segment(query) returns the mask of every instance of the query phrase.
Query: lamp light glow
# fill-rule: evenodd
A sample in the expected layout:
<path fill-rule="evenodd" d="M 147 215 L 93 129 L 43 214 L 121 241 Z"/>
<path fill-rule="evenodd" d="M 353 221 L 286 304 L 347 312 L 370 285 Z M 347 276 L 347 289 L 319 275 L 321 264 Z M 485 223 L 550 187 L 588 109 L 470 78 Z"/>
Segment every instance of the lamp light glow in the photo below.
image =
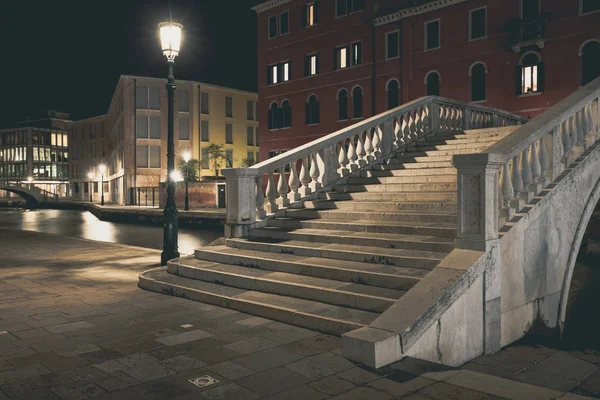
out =
<path fill-rule="evenodd" d="M 180 170 L 173 170 L 170 175 L 170 179 L 174 182 L 179 182 L 183 181 L 183 176 Z"/>
<path fill-rule="evenodd" d="M 188 151 L 184 151 L 182 155 L 182 157 L 186 163 L 190 161 L 191 157 L 191 153 Z"/>
<path fill-rule="evenodd" d="M 33 177 L 30 176 L 27 178 L 27 182 L 31 184 L 33 181 Z"/>
<path fill-rule="evenodd" d="M 89 172 L 87 175 L 90 180 L 94 178 L 95 174 L 93 172 Z"/>
<path fill-rule="evenodd" d="M 100 172 L 101 172 L 103 175 L 106 170 L 106 166 L 103 164 L 102 163 L 99 167 Z"/>
<path fill-rule="evenodd" d="M 181 24 L 173 22 L 163 22 L 158 25 L 160 32 L 161 45 L 163 53 L 167 58 L 170 62 L 174 62 L 175 57 L 178 55 L 180 49 L 182 34 L 182 30 L 183 26 Z"/>

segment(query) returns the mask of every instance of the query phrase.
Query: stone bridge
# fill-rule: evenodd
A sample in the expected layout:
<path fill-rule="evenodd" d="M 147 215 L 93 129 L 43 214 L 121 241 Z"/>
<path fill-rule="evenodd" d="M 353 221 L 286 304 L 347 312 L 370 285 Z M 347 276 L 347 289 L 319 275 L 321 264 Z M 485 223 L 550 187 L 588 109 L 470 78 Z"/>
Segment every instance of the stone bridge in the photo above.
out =
<path fill-rule="evenodd" d="M 479 154 L 456 154 L 452 160 L 458 172 L 458 234 L 455 248 L 434 270 L 367 327 L 343 335 L 343 354 L 352 359 L 378 367 L 408 356 L 456 366 L 485 353 L 492 353 L 520 338 L 532 329 L 540 329 L 561 334 L 564 327 L 569 290 L 576 259 L 587 226 L 600 197 L 600 148 L 599 113 L 600 79 L 597 79 Z"/>
<path fill-rule="evenodd" d="M 22 198 L 26 201 L 27 208 L 33 209 L 39 207 L 41 203 L 57 200 L 57 196 L 54 194 L 35 187 L 33 185 L 17 184 L 0 184 L 0 190 L 2 190 L 16 194 Z"/>

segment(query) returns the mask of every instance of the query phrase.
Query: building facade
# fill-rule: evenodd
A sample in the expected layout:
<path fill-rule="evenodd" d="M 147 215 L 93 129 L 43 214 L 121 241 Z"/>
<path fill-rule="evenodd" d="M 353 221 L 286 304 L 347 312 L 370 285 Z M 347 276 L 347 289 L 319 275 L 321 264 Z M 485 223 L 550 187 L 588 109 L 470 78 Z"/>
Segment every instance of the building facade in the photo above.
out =
<path fill-rule="evenodd" d="M 30 179 L 33 185 L 48 192 L 63 196 L 67 196 L 69 175 L 68 164 L 68 149 L 69 141 L 67 125 L 70 121 L 70 114 L 53 111 L 47 111 L 41 118 L 28 120 L 17 123 L 15 128 L 0 129 L 0 182 L 8 184 L 24 182 Z M 0 193 L 0 197 L 10 197 L 8 193 Z"/>
<path fill-rule="evenodd" d="M 140 196 L 153 195 L 157 205 L 159 183 L 167 180 L 167 94 L 164 79 L 132 76 L 122 76 L 117 85 L 107 114 L 93 118 L 72 123 L 68 129 L 73 138 L 70 143 L 72 176 L 72 196 L 76 199 L 89 201 L 89 192 L 84 191 L 90 186 L 88 174 L 92 173 L 94 181 L 102 180 L 100 165 L 105 165 L 105 202 L 131 205 L 140 203 Z M 258 124 L 258 95 L 253 93 L 190 81 L 177 80 L 175 104 L 175 147 L 176 165 L 180 164 L 182 152 L 189 151 L 200 163 L 199 177 L 204 180 L 214 176 L 223 168 L 250 164 L 259 161 Z M 224 158 L 220 159 L 216 172 L 209 150 L 211 144 L 222 145 Z M 96 185 L 92 184 L 92 200 L 97 201 Z"/>
<path fill-rule="evenodd" d="M 258 21 L 259 115 L 269 122 L 261 125 L 261 152 L 264 159 L 422 96 L 436 95 L 485 104 L 530 117 L 534 117 L 600 74 L 600 2 L 595 0 L 348 0 L 270 0 L 255 6 Z"/>

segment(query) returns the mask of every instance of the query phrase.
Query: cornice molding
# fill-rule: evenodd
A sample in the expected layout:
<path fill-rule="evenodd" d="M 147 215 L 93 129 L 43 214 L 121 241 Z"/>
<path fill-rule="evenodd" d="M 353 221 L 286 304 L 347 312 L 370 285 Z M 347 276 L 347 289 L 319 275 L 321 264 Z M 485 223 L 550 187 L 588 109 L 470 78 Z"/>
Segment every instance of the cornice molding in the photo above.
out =
<path fill-rule="evenodd" d="M 396 12 L 375 18 L 373 21 L 375 26 L 380 26 L 412 16 L 418 15 L 433 11 L 450 6 L 465 2 L 466 0 L 437 0 L 415 7 L 400 10 Z"/>
<path fill-rule="evenodd" d="M 256 11 L 258 13 L 262 12 L 286 3 L 290 2 L 292 0 L 272 0 L 265 2 L 252 7 L 252 10 Z"/>

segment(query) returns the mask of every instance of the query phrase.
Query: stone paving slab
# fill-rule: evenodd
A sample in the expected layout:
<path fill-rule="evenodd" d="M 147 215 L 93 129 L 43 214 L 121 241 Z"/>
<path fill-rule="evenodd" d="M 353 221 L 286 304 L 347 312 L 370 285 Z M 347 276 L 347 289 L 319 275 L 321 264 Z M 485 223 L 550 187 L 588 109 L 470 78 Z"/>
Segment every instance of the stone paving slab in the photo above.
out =
<path fill-rule="evenodd" d="M 227 309 L 144 291 L 137 287 L 137 275 L 159 261 L 159 251 L 29 232 L 10 232 L 0 229 L 0 323 L 0 400 L 8 399 L 189 400 L 243 399 L 296 400 L 461 399 L 530 399 L 559 398 L 565 400 L 581 400 L 586 394 L 600 399 L 600 354 L 576 351 L 567 355 L 544 347 L 514 346 L 495 355 L 480 357 L 459 370 L 408 358 L 378 371 L 372 371 L 340 357 L 340 338 Z M 219 381 L 202 388 L 193 385 L 189 380 L 207 375 Z M 570 372 L 559 378 L 560 365 L 570 365 Z M 548 382 L 539 377 L 549 373 Z M 476 372 L 478 368 L 487 369 L 484 374 Z M 530 385 L 536 382 L 549 388 Z"/>

